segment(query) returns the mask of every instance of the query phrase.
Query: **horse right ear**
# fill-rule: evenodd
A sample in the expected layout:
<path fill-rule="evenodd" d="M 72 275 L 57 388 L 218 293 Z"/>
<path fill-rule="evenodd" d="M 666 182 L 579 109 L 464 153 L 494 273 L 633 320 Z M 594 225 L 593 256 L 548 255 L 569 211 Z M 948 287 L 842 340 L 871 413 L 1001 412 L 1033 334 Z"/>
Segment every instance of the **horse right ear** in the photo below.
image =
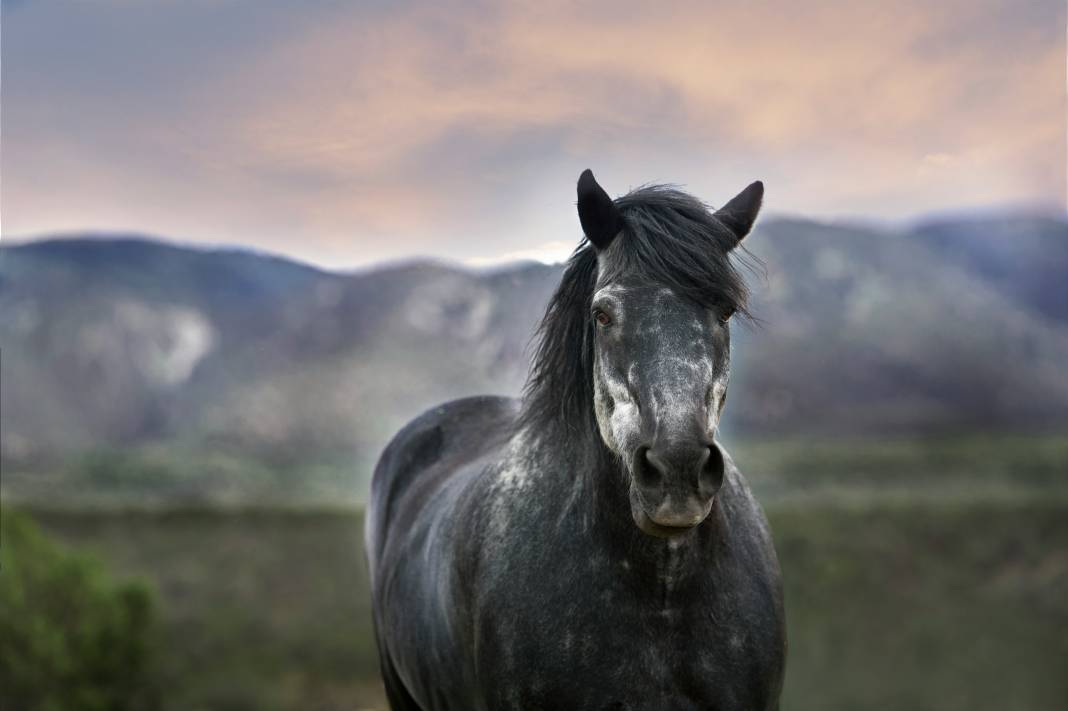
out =
<path fill-rule="evenodd" d="M 606 249 L 623 228 L 623 221 L 618 209 L 611 198 L 597 182 L 590 169 L 586 169 L 580 176 L 577 187 L 577 205 L 580 222 L 585 236 L 596 249 L 601 250 Z"/>
<path fill-rule="evenodd" d="M 715 217 L 731 231 L 740 243 L 750 231 L 761 207 L 764 191 L 764 187 L 762 181 L 755 181 L 749 185 L 724 206 L 714 213 Z"/>

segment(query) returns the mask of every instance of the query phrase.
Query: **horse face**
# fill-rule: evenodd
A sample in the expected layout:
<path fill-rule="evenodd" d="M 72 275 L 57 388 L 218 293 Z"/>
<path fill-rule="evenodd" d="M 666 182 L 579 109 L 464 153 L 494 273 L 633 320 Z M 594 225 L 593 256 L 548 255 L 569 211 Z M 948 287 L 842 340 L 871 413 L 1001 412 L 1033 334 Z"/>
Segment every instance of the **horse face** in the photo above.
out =
<path fill-rule="evenodd" d="M 592 300 L 594 389 L 596 417 L 603 442 L 624 462 L 629 478 L 631 514 L 642 531 L 659 536 L 676 536 L 700 524 L 709 515 L 724 478 L 724 456 L 713 439 L 725 401 L 729 368 L 729 313 L 714 307 L 704 307 L 684 297 L 665 284 L 628 272 L 624 241 L 616 238 L 628 228 L 624 215 L 587 169 L 577 182 L 578 211 L 584 234 L 597 252 L 599 274 Z M 753 182 L 710 217 L 692 216 L 717 233 L 718 248 L 730 251 L 745 238 L 754 223 L 763 198 L 763 183 Z"/>
<path fill-rule="evenodd" d="M 644 532 L 665 537 L 680 534 L 702 522 L 709 514 L 724 477 L 724 458 L 713 438 L 725 403 L 729 369 L 729 314 L 701 307 L 676 295 L 669 288 L 622 279 L 598 284 L 592 300 L 595 408 L 600 433 L 608 448 L 622 459 L 629 477 L 631 514 Z M 598 260 L 611 260 L 611 247 Z"/>

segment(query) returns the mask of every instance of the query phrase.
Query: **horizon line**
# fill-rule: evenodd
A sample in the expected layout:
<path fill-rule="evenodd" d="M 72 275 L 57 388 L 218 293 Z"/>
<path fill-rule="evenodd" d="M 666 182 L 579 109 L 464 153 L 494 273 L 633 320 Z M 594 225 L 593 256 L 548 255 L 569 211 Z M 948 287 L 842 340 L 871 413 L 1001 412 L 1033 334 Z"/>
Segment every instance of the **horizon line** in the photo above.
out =
<path fill-rule="evenodd" d="M 40 243 L 88 241 L 113 242 L 142 242 L 205 253 L 220 252 L 241 253 L 285 261 L 328 273 L 353 273 L 425 263 L 479 271 L 514 265 L 530 264 L 557 265 L 566 262 L 569 254 L 582 243 L 581 234 L 576 225 L 577 237 L 573 243 L 561 240 L 535 245 L 526 250 L 465 259 L 457 259 L 430 253 L 419 253 L 354 264 L 329 264 L 237 241 L 201 241 L 191 238 L 151 232 L 136 228 L 100 228 L 66 229 L 29 234 L 0 234 L 0 249 L 14 249 Z M 758 220 L 754 233 L 764 223 L 800 222 L 840 228 L 851 227 L 895 233 L 909 233 L 930 224 L 1000 219 L 1047 219 L 1068 223 L 1068 209 L 1042 204 L 1013 204 L 1011 205 L 938 210 L 900 218 L 887 218 L 858 215 L 837 217 L 811 216 L 788 212 L 774 212 Z M 566 244 L 566 253 L 561 259 L 547 260 L 529 256 L 547 244 Z"/>

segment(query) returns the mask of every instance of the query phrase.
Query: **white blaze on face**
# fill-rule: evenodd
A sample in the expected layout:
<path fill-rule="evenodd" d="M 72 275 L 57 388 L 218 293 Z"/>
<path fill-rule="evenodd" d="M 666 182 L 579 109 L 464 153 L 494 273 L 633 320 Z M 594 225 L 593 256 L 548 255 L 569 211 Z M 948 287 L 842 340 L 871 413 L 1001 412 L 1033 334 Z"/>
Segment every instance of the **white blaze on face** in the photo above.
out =
<path fill-rule="evenodd" d="M 640 437 L 640 414 L 627 386 L 618 376 L 608 372 L 597 359 L 598 376 L 594 381 L 595 399 L 595 411 L 600 433 L 608 448 L 616 454 L 622 456 L 628 448 L 626 443 Z"/>
<path fill-rule="evenodd" d="M 594 394 L 595 402 L 595 413 L 600 433 L 606 445 L 613 453 L 622 456 L 627 449 L 627 443 L 640 435 L 640 414 L 627 383 L 603 363 L 598 354 L 595 358 Z M 616 302 L 614 329 L 625 327 L 624 315 L 619 307 L 618 299 L 625 292 L 621 286 L 609 285 L 594 293 L 593 302 L 603 301 Z"/>
<path fill-rule="evenodd" d="M 708 430 L 710 433 L 716 430 L 723 405 L 727 386 L 727 382 L 725 377 L 721 377 L 712 385 L 710 401 L 708 405 Z"/>

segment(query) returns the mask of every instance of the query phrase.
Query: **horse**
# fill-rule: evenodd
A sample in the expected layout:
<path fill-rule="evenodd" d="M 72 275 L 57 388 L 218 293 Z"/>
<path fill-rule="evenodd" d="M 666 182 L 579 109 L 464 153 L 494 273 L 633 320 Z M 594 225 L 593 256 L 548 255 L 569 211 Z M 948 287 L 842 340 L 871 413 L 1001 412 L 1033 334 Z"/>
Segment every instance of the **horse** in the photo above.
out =
<path fill-rule="evenodd" d="M 751 230 L 763 200 L 763 183 L 754 182 L 716 211 L 672 185 L 645 185 L 613 201 L 587 169 L 578 180 L 578 214 L 584 237 L 569 260 L 540 326 L 522 399 L 482 396 L 452 401 L 429 410 L 403 428 L 387 445 L 374 471 L 365 524 L 365 552 L 371 578 L 373 619 L 384 687 L 393 710 L 583 709 L 628 711 L 676 709 L 777 710 L 785 666 L 786 644 L 781 575 L 766 517 L 717 435 L 728 389 L 731 321 L 749 317 L 747 288 L 733 252 Z"/>

